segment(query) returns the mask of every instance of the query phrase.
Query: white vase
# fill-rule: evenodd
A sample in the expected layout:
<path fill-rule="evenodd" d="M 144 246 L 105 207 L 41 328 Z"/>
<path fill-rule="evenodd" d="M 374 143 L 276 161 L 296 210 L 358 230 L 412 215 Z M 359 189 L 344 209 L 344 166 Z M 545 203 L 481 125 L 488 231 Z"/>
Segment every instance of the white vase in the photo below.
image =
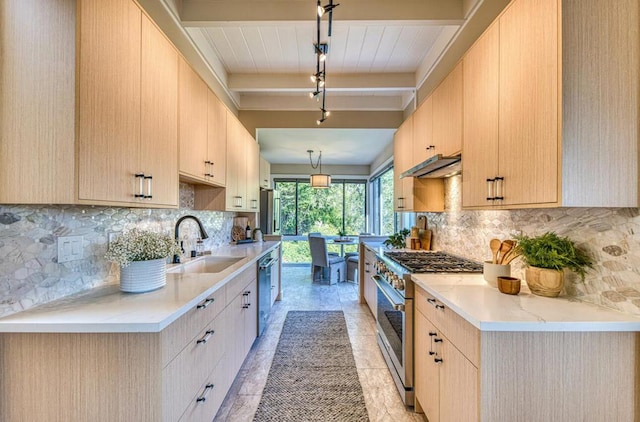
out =
<path fill-rule="evenodd" d="M 128 266 L 120 269 L 120 290 L 125 292 L 138 293 L 151 291 L 160 288 L 166 284 L 166 267 L 165 258 L 152 260 L 131 262 Z"/>

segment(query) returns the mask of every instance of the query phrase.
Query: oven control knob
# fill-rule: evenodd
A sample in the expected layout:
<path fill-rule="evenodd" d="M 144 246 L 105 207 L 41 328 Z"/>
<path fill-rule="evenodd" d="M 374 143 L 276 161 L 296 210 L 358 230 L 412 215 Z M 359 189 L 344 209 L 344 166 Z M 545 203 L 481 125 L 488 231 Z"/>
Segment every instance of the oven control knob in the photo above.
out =
<path fill-rule="evenodd" d="M 404 290 L 405 288 L 405 284 L 403 279 L 399 277 L 398 276 L 397 282 L 396 289 L 400 290 Z"/>

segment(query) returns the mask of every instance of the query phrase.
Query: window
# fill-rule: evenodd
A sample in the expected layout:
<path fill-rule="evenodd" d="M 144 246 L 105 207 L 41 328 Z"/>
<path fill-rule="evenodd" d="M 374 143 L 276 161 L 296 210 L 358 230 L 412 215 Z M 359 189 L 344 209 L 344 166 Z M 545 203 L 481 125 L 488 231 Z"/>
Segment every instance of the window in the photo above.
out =
<path fill-rule="evenodd" d="M 389 235 L 395 232 L 394 217 L 393 184 L 393 167 L 389 167 L 379 174 L 371 179 L 372 205 L 372 229 L 376 234 L 385 235 Z"/>
<path fill-rule="evenodd" d="M 347 234 L 355 235 L 366 231 L 366 180 L 333 180 L 330 189 L 316 189 L 311 187 L 308 179 L 275 179 L 274 188 L 280 192 L 281 204 L 281 234 L 285 236 L 283 244 L 283 262 L 287 264 L 308 264 L 311 260 L 308 243 L 306 236 L 311 232 L 318 232 L 324 235 L 338 235 L 338 231 L 343 231 Z M 331 252 L 342 252 L 339 245 L 330 245 L 327 249 Z M 353 245 L 344 247 L 344 252 L 357 252 L 357 246 Z"/>
<path fill-rule="evenodd" d="M 275 179 L 275 189 L 280 192 L 281 202 L 281 234 L 291 236 L 305 236 L 310 232 L 319 232 L 325 235 L 337 235 L 340 230 L 348 234 L 358 234 L 366 231 L 366 180 L 333 180 L 330 189 L 316 189 L 311 187 L 307 179 L 280 180 Z"/>

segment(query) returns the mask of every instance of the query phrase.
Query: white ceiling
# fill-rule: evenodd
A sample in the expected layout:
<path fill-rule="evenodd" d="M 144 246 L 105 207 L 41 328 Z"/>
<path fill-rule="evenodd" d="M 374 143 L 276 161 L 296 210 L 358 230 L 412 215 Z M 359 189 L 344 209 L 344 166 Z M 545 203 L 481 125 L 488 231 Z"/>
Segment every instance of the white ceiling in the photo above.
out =
<path fill-rule="evenodd" d="M 306 129 L 257 129 L 257 137 L 260 144 L 261 153 L 267 161 L 273 164 L 309 164 L 308 149 L 314 150 L 314 164 L 319 151 L 322 151 L 322 163 L 330 165 L 369 165 L 382 153 L 385 148 L 392 140 L 395 129 L 332 129 L 328 128 Z"/>
<path fill-rule="evenodd" d="M 416 90 L 435 68 L 443 54 L 482 0 L 333 0 L 341 4 L 334 9 L 332 38 L 327 39 L 327 16 L 322 19 L 321 41 L 329 43 L 326 71 L 326 109 L 333 111 L 403 111 L 414 101 Z M 319 110 L 320 104 L 307 96 L 315 87 L 308 77 L 315 72 L 316 0 L 159 0 L 173 15 L 173 19 L 181 25 L 191 43 L 239 110 L 275 110 L 282 111 Z M 323 150 L 323 164 L 369 164 L 391 143 L 394 129 L 258 129 L 256 134 L 264 157 L 272 163 L 308 163 L 307 149 Z M 315 117 L 308 125 L 313 128 Z"/>

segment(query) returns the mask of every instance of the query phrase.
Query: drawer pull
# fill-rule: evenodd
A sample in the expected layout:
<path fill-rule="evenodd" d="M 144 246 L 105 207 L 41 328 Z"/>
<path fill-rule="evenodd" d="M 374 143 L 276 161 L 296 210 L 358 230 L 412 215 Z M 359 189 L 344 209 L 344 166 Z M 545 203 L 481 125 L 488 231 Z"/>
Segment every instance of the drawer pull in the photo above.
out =
<path fill-rule="evenodd" d="M 443 359 L 441 358 L 436 358 L 438 357 L 434 358 L 434 362 L 437 363 L 442 363 L 443 361 Z"/>
<path fill-rule="evenodd" d="M 246 309 L 250 307 L 250 303 L 246 303 L 248 304 L 245 304 L 241 307 L 244 309 Z"/>
<path fill-rule="evenodd" d="M 436 306 L 436 300 L 431 298 L 429 298 L 428 297 L 427 302 L 434 306 Z"/>
<path fill-rule="evenodd" d="M 210 384 L 212 383 L 205 385 L 205 388 L 202 393 L 196 400 L 196 402 L 204 402 L 206 401 L 206 397 L 210 390 L 214 388 L 214 384 Z"/>
<path fill-rule="evenodd" d="M 436 352 L 430 351 L 428 352 L 430 356 L 432 356 L 436 354 Z"/>
<path fill-rule="evenodd" d="M 210 338 L 215 332 L 214 330 L 207 330 L 204 336 L 196 341 L 197 344 L 206 344 L 207 342 Z"/>
<path fill-rule="evenodd" d="M 249 291 L 245 291 L 244 293 L 243 291 L 243 296 L 249 296 L 251 292 Z"/>
<path fill-rule="evenodd" d="M 445 306 L 443 305 L 436 304 L 435 307 L 436 309 L 440 309 L 444 310 L 445 308 Z"/>
<path fill-rule="evenodd" d="M 443 342 L 443 339 L 441 338 L 435 338 L 434 341 L 434 342 L 438 343 L 436 342 Z"/>
<path fill-rule="evenodd" d="M 199 309 L 204 309 L 208 307 L 209 305 L 215 301 L 215 298 L 207 298 L 205 301 L 200 304 L 198 304 L 196 308 Z"/>
<path fill-rule="evenodd" d="M 429 336 L 430 336 L 432 337 L 437 335 L 437 333 L 435 332 L 429 332 Z"/>

